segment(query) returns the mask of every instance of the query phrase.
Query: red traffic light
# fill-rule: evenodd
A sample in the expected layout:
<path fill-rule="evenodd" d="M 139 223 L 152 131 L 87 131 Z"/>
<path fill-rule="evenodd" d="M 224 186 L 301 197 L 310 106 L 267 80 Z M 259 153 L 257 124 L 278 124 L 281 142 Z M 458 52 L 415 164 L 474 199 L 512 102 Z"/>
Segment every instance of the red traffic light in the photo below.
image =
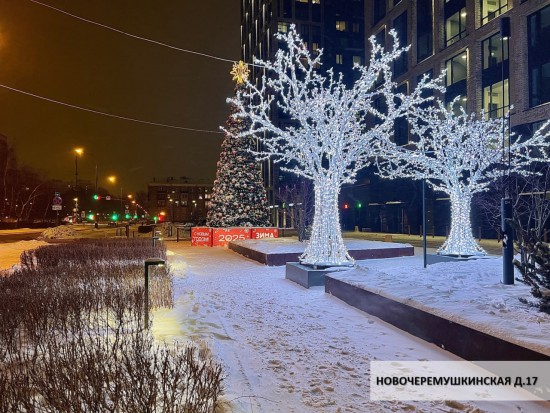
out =
<path fill-rule="evenodd" d="M 349 206 L 346 202 L 343 206 L 344 209 L 348 209 L 349 207 Z"/>

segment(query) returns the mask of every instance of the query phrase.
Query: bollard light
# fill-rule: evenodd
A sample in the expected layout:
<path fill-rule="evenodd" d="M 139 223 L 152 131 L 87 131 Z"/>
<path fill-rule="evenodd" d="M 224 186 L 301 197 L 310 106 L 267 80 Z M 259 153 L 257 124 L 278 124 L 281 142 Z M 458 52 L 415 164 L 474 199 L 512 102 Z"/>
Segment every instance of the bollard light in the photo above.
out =
<path fill-rule="evenodd" d="M 165 266 L 165 260 L 158 258 L 149 258 L 145 260 L 144 265 L 145 289 L 145 326 L 148 327 L 149 323 L 149 266 Z"/>

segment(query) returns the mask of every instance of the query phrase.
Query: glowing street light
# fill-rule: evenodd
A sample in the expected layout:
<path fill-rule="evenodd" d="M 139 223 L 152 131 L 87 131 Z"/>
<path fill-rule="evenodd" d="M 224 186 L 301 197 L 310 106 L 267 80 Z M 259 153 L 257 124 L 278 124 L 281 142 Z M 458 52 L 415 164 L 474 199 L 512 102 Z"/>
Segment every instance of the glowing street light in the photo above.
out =
<path fill-rule="evenodd" d="M 74 149 L 75 157 L 75 190 L 77 189 L 78 185 L 78 157 L 83 155 L 84 151 L 84 149 L 82 148 L 76 148 Z"/>

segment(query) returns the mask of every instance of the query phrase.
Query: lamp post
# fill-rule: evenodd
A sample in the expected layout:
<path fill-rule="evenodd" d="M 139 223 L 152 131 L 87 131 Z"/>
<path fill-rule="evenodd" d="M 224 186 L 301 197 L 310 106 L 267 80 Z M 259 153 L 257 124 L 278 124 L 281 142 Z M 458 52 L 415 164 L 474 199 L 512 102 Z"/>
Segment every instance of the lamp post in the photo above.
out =
<path fill-rule="evenodd" d="M 426 184 L 426 180 L 424 177 L 422 180 L 422 225 L 423 247 L 423 268 L 427 268 L 427 247 L 426 226 L 426 199 L 425 192 Z"/>
<path fill-rule="evenodd" d="M 149 324 L 149 266 L 165 266 L 165 260 L 158 258 L 149 258 L 144 261 L 144 265 L 145 299 L 145 327 L 148 328 Z"/>
<path fill-rule="evenodd" d="M 75 190 L 77 190 L 78 184 L 78 157 L 82 155 L 84 151 L 83 148 L 76 148 L 74 149 L 75 155 Z"/>
<path fill-rule="evenodd" d="M 505 286 L 514 284 L 514 273 L 513 258 L 514 254 L 513 243 L 514 234 L 510 221 L 513 217 L 513 212 L 512 201 L 509 197 L 508 184 L 506 184 L 504 196 L 501 201 L 501 220 L 502 242 L 503 270 L 502 282 Z M 509 17 L 502 17 L 500 21 L 501 51 L 501 70 L 502 92 L 502 152 L 503 162 L 506 158 L 505 147 L 505 134 L 506 130 L 505 125 L 504 102 L 505 94 L 504 63 L 504 40 L 507 40 L 511 34 L 510 21 Z M 509 181 L 511 163 L 510 142 L 508 142 L 508 179 Z M 503 182 L 505 179 L 505 175 L 503 171 Z"/>
<path fill-rule="evenodd" d="M 426 225 L 426 193 L 425 195 L 426 189 L 426 176 L 422 180 L 422 225 L 423 247 L 423 268 L 427 268 L 427 246 Z M 434 154 L 433 150 L 429 151 L 424 151 L 424 154 Z"/>

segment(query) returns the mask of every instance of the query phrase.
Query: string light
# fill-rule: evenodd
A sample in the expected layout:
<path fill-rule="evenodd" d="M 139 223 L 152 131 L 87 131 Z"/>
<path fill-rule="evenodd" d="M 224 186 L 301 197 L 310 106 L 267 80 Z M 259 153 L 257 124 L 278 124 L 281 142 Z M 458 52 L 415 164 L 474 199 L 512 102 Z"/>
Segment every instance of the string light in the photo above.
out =
<path fill-rule="evenodd" d="M 25 91 L 2 84 L 0 84 L 0 87 L 32 97 L 68 107 L 92 113 L 110 117 L 134 122 L 156 126 L 189 131 L 206 133 L 223 134 L 223 132 L 219 131 L 190 128 L 181 126 L 160 123 L 141 120 L 139 119 L 116 115 L 105 112 L 95 110 L 80 106 L 67 103 Z"/>
<path fill-rule="evenodd" d="M 485 116 L 485 112 L 468 114 L 460 104 L 458 96 L 447 109 L 443 101 L 438 100 L 436 105 L 410 113 L 409 119 L 412 131 L 416 138 L 405 148 L 393 144 L 389 147 L 385 159 L 379 162 L 379 169 L 382 176 L 390 178 L 400 178 L 425 179 L 434 190 L 443 192 L 449 195 L 451 204 L 451 229 L 448 238 L 437 253 L 444 255 L 473 256 L 486 254 L 474 238 L 471 223 L 471 203 L 474 194 L 488 190 L 489 185 L 502 176 L 502 171 L 509 167 L 503 159 L 500 144 L 502 137 L 502 122 L 507 119 L 491 119 Z M 510 150 L 514 157 L 514 162 L 510 169 L 514 172 L 525 175 L 529 173 L 525 168 L 533 162 L 547 162 L 547 150 L 549 146 L 550 120 L 529 139 L 520 139 L 513 135 L 509 137 L 511 143 Z"/>
<path fill-rule="evenodd" d="M 321 65 L 322 49 L 313 57 L 296 31 L 294 24 L 287 33 L 280 33 L 275 36 L 288 46 L 277 52 L 274 62 L 254 61 L 266 68 L 268 73 L 258 86 L 247 80 L 245 91 L 239 91 L 236 99 L 229 100 L 239 108 L 238 117 L 251 119 L 251 131 L 243 132 L 242 136 L 253 134 L 261 141 L 263 150 L 255 153 L 260 158 L 274 157 L 275 162 L 284 162 L 287 166 L 281 169 L 312 180 L 314 184 L 315 208 L 311 238 L 299 262 L 320 266 L 351 265 L 355 262 L 348 253 L 342 238 L 338 204 L 338 198 L 342 185 L 355 182 L 357 172 L 369 164 L 373 156 L 381 155 L 383 147 L 389 144 L 395 120 L 429 99 L 421 96 L 426 89 L 438 87 L 430 80 L 423 78 L 415 90 L 409 95 L 397 93 L 391 70 L 393 63 L 408 48 L 400 48 L 395 30 L 389 33 L 394 37 L 393 49 L 386 51 L 372 39 L 373 50 L 369 66 L 354 65 L 360 76 L 350 89 L 344 84 L 342 75 L 334 75 L 330 69 L 325 75 L 315 70 Z M 275 104 L 293 121 L 289 126 L 273 124 L 270 114 Z M 375 109 L 375 99 L 384 99 L 388 106 L 388 113 L 381 113 Z M 377 116 L 381 121 L 371 128 L 366 123 L 368 115 Z M 374 87 L 379 78 L 384 80 L 379 88 Z"/>

